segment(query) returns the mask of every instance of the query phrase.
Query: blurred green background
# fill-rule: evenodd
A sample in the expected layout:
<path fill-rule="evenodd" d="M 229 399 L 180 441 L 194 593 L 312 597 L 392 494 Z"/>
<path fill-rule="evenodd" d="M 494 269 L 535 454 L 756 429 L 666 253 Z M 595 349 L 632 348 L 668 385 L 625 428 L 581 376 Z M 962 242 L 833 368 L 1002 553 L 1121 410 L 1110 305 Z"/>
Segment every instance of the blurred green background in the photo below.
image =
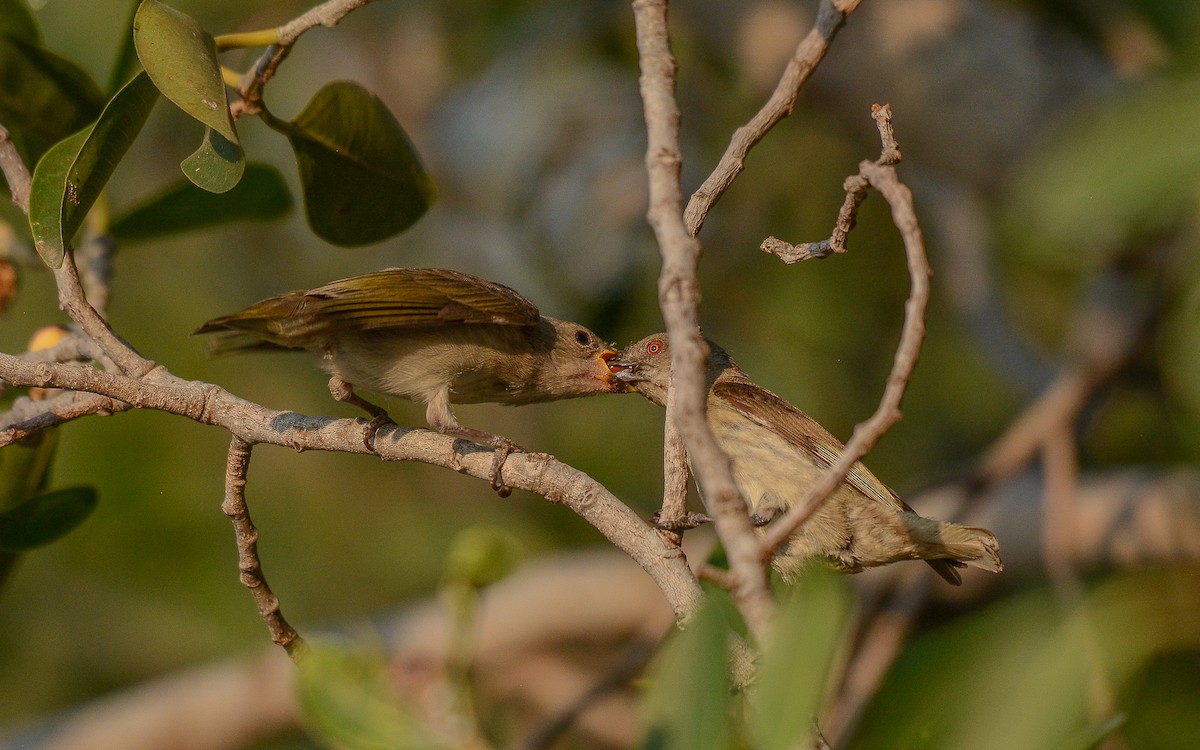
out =
<path fill-rule="evenodd" d="M 1079 431 L 1082 469 L 1190 466 L 1200 457 L 1200 286 L 1195 213 L 1200 160 L 1200 12 L 1193 4 L 1154 0 L 975 3 L 930 1 L 919 14 L 905 4 L 863 3 L 789 118 L 760 145 L 703 230 L 701 323 L 757 381 L 805 409 L 843 440 L 875 408 L 892 360 L 908 288 L 903 252 L 881 199 L 867 199 L 846 255 L 789 268 L 757 249 L 769 234 L 795 242 L 827 238 L 842 198 L 841 181 L 880 149 L 869 114 L 872 102 L 890 102 L 936 274 L 926 344 L 899 423 L 875 449 L 868 464 L 903 495 L 969 465 L 1069 358 L 1075 311 L 1090 303 L 1126 314 L 1146 305 L 1158 311 L 1130 364 L 1088 409 Z M 188 333 L 203 321 L 274 294 L 388 266 L 445 265 L 496 279 L 531 297 L 547 314 L 578 320 L 621 345 L 662 327 L 656 300 L 657 251 L 644 220 L 643 126 L 629 7 L 605 2 L 398 0 L 361 8 L 334 30 L 317 29 L 305 36 L 267 89 L 266 103 L 278 117 L 292 118 L 322 83 L 352 78 L 380 96 L 402 122 L 440 188 L 440 201 L 411 231 L 372 247 L 340 250 L 314 239 L 299 210 L 277 224 L 246 224 L 118 248 L 110 320 L 137 349 L 182 377 L 213 382 L 255 402 L 305 413 L 357 416 L 328 397 L 324 377 L 305 356 L 264 354 L 214 360 Z M 177 418 L 141 411 L 65 425 L 51 486 L 88 483 L 100 490 L 99 511 L 67 539 L 26 557 L 0 600 L 0 726 L 13 725 L 157 673 L 266 644 L 266 632 L 238 576 L 231 527 L 219 510 L 227 435 Z M 462 528 L 486 522 L 517 534 L 528 555 L 605 543 L 566 509 L 520 492 L 500 501 L 483 482 L 422 465 L 388 464 L 362 456 L 299 454 L 268 446 L 255 450 L 248 493 L 266 572 L 290 620 L 301 629 L 382 612 L 434 590 L 448 541 Z M 671 5 L 684 133 L 684 189 L 694 188 L 715 163 L 732 132 L 760 106 L 810 19 L 813 3 L 681 1 Z M 461 419 L 578 466 L 648 516 L 660 498 L 661 412 L 638 397 L 610 397 L 521 408 L 460 406 Z M 198 127 L 164 100 L 112 180 L 109 199 L 115 217 L 171 182 L 201 136 Z M 106 81 L 132 3 L 50 0 L 36 8 L 47 46 Z M 0 349 L 22 352 L 33 330 L 60 320 L 50 274 L 31 261 L 21 268 L 22 291 L 0 324 Z M 308 4 L 175 1 L 213 34 L 271 26 L 298 15 Z M 278 166 L 298 195 L 294 164 L 285 140 L 253 119 L 238 124 L 248 157 Z M 395 402 L 391 413 L 401 423 L 424 424 L 420 408 Z M 232 52 L 222 62 L 241 69 L 253 58 Z"/>

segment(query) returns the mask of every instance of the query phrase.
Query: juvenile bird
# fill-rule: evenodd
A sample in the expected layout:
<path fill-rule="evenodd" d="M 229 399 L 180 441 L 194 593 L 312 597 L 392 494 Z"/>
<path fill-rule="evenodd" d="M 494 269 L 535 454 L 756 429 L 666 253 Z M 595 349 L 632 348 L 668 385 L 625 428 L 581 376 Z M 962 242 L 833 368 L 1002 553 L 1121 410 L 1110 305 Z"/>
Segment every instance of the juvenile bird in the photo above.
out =
<path fill-rule="evenodd" d="M 490 402 L 516 405 L 630 390 L 609 369 L 608 362 L 617 352 L 583 325 L 542 316 L 535 305 L 509 287 L 458 271 L 438 268 L 392 268 L 336 281 L 308 291 L 295 291 L 258 302 L 242 311 L 210 320 L 193 333 L 223 333 L 217 351 L 256 349 L 305 349 L 319 356 L 323 369 L 330 374 L 330 391 L 336 399 L 355 404 L 374 416 L 363 439 L 372 448 L 375 430 L 388 420 L 385 410 L 358 397 L 355 387 L 425 404 L 428 424 L 437 430 L 471 439 L 496 449 L 492 470 L 493 488 L 507 495 L 498 475 L 507 454 L 522 449 L 504 437 L 459 424 L 449 404 Z"/>
<path fill-rule="evenodd" d="M 859 572 L 864 568 L 909 559 L 923 559 L 950 584 L 962 583 L 957 568 L 967 565 L 994 572 L 1002 570 L 998 542 L 989 531 L 921 517 L 861 463 L 856 463 L 838 489 L 786 544 L 773 563 L 788 578 L 809 562 L 823 561 L 844 572 Z M 750 506 L 755 524 L 762 527 L 802 499 L 808 488 L 837 460 L 844 446 L 808 415 L 750 380 L 723 349 L 709 341 L 707 421 L 716 441 L 730 461 L 734 480 Z M 668 335 L 658 332 L 624 348 L 612 363 L 618 377 L 628 382 L 653 403 L 663 406 L 667 397 L 671 357 Z"/>

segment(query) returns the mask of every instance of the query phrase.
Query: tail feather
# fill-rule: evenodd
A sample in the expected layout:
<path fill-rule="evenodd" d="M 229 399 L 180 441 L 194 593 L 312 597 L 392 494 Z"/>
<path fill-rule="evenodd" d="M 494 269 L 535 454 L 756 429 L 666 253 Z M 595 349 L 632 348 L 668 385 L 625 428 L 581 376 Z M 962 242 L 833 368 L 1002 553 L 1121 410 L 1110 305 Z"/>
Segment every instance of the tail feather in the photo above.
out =
<path fill-rule="evenodd" d="M 992 572 L 1003 571 L 1003 564 L 999 554 L 999 543 L 990 531 L 981 528 L 964 526 L 947 522 L 937 523 L 937 530 L 922 540 L 925 552 L 929 553 L 927 561 L 944 579 L 955 585 L 961 584 L 961 577 L 956 569 L 969 566 Z"/>
<path fill-rule="evenodd" d="M 222 353 L 255 349 L 303 348 L 305 339 L 313 333 L 314 323 L 311 315 L 306 315 L 304 292 L 292 292 L 265 300 L 236 313 L 216 318 L 205 323 L 195 330 L 192 335 L 216 333 L 218 335 L 213 352 Z"/>

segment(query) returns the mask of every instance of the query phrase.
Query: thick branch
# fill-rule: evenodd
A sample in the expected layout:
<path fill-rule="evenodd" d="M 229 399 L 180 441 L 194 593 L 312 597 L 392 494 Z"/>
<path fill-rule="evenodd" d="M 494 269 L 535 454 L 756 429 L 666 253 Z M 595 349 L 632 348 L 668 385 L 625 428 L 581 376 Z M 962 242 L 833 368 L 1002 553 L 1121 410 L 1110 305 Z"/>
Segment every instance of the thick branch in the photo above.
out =
<path fill-rule="evenodd" d="M 215 385 L 181 380 L 159 366 L 140 379 L 79 365 L 29 361 L 0 353 L 0 379 L 14 386 L 52 387 L 93 393 L 130 406 L 164 411 L 223 428 L 246 442 L 288 446 L 298 451 L 309 450 L 369 453 L 362 439 L 362 423 L 356 420 L 315 417 L 275 410 L 241 399 Z M 682 620 L 692 615 L 702 595 L 681 551 L 660 538 L 641 518 L 590 476 L 545 454 L 512 454 L 505 465 L 505 483 L 561 503 L 581 516 L 642 566 L 661 588 L 676 615 Z M 420 429 L 385 427 L 377 434 L 376 453 L 385 460 L 419 461 L 489 480 L 493 451 L 463 440 Z M 44 417 L 27 415 L 21 422 L 8 415 L 0 416 L 0 447 L 12 442 Z"/>
<path fill-rule="evenodd" d="M 659 283 L 660 304 L 672 343 L 672 377 L 670 398 L 674 398 L 675 420 L 692 460 L 692 466 L 713 516 L 737 582 L 732 593 L 753 634 L 763 636 L 774 611 L 766 576 L 745 502 L 732 478 L 729 462 L 717 445 L 705 422 L 706 385 L 704 375 L 709 352 L 699 333 L 697 306 L 699 295 L 695 274 L 701 246 L 683 223 L 680 177 L 679 111 L 675 96 L 675 61 L 669 46 L 666 0 L 635 0 L 633 5 L 641 70 L 640 87 L 644 105 L 648 140 L 646 162 L 649 178 L 650 203 L 647 218 L 654 231 L 664 260 Z"/>

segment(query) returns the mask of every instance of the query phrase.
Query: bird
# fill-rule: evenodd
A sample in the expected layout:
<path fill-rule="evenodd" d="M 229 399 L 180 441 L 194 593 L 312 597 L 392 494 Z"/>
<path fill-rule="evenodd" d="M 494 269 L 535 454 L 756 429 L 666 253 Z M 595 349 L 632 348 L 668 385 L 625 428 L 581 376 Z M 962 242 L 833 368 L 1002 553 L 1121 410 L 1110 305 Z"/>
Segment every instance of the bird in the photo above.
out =
<path fill-rule="evenodd" d="M 607 366 L 617 350 L 583 325 L 542 315 L 533 303 L 507 286 L 459 271 L 443 268 L 388 268 L 265 299 L 237 312 L 208 320 L 192 334 L 218 334 L 214 353 L 260 349 L 300 349 L 314 353 L 330 377 L 329 388 L 335 399 L 356 405 L 372 416 L 363 439 L 373 451 L 375 430 L 389 421 L 386 411 L 356 394 L 358 389 L 425 404 L 427 424 L 438 431 L 463 437 L 496 449 L 491 475 L 493 488 L 503 496 L 509 491 L 500 478 L 500 470 L 508 453 L 524 450 L 507 438 L 460 424 L 450 404 L 487 402 L 516 405 L 632 390 Z"/>
<path fill-rule="evenodd" d="M 990 531 L 922 517 L 858 461 L 840 486 L 786 543 L 772 562 L 787 580 L 811 563 L 818 562 L 847 573 L 908 559 L 924 559 L 947 583 L 962 584 L 958 568 L 970 566 L 994 572 L 1003 570 L 998 541 Z M 803 498 L 806 492 L 839 457 L 845 447 L 814 419 L 779 396 L 754 383 L 720 346 L 708 340 L 706 420 L 715 440 L 730 461 L 733 479 L 745 498 L 759 532 Z M 658 332 L 624 348 L 611 363 L 611 369 L 651 402 L 664 407 L 672 364 L 668 334 Z"/>

